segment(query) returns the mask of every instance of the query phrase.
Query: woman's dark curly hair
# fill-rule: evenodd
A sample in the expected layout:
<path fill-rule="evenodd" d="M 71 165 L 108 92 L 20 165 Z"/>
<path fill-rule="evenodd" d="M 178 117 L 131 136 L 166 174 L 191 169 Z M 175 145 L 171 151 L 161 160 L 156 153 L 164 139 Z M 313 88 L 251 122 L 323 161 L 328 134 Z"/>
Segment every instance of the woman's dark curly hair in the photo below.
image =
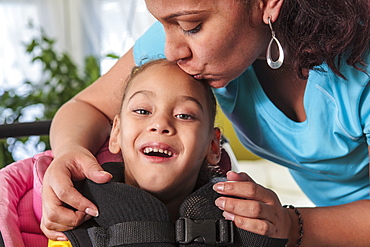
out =
<path fill-rule="evenodd" d="M 286 53 L 293 61 L 293 65 L 299 77 L 307 80 L 307 76 L 302 72 L 306 69 L 312 69 L 325 61 L 334 73 L 344 78 L 343 74 L 338 70 L 343 58 L 347 64 L 366 73 L 364 57 L 369 54 L 370 32 L 370 0 L 285 0 L 282 6 L 280 14 L 277 20 L 273 25 L 276 32 L 277 37 L 281 42 Z"/>

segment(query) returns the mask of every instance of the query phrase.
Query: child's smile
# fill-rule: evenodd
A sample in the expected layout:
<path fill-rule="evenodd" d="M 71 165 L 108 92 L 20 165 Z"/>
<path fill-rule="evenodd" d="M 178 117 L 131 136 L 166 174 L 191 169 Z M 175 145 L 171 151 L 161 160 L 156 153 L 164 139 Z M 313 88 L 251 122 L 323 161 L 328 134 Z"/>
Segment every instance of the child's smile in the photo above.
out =
<path fill-rule="evenodd" d="M 176 152 L 172 147 L 168 145 L 163 143 L 158 143 L 154 144 L 152 143 L 148 143 L 150 144 L 145 144 L 143 148 L 141 150 L 144 155 L 147 156 L 148 160 L 155 162 L 165 162 L 171 158 L 176 156 Z"/>

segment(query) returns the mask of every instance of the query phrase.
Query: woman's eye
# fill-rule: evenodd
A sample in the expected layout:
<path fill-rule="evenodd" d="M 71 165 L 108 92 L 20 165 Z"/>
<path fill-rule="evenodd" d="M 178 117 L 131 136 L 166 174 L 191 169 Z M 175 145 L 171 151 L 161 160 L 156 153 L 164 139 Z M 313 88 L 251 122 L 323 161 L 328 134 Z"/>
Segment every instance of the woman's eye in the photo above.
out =
<path fill-rule="evenodd" d="M 190 115 L 186 114 L 179 114 L 175 116 L 177 117 L 176 118 L 182 119 L 185 120 L 193 119 L 194 118 Z"/>
<path fill-rule="evenodd" d="M 137 109 L 133 111 L 136 113 L 142 115 L 150 115 L 151 114 L 150 111 L 142 109 Z"/>
<path fill-rule="evenodd" d="M 200 24 L 193 29 L 188 30 L 184 30 L 182 31 L 186 34 L 195 34 L 199 32 L 201 30 L 202 24 Z"/>

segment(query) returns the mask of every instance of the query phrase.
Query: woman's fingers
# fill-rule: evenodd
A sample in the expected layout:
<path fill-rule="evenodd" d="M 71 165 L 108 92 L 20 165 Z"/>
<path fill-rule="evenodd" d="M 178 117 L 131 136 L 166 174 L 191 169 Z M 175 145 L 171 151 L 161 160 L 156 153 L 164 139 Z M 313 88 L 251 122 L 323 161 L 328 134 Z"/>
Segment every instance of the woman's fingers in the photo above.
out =
<path fill-rule="evenodd" d="M 60 240 L 65 235 L 60 232 L 70 230 L 77 226 L 83 222 L 86 218 L 86 213 L 78 211 L 75 211 L 65 207 L 63 203 L 59 200 L 53 192 L 50 187 L 43 186 L 43 196 L 47 196 L 48 200 L 48 204 L 43 201 L 42 214 L 42 218 L 41 222 L 40 227 L 43 232 L 49 239 L 56 240 Z"/>
<path fill-rule="evenodd" d="M 113 176 L 109 173 L 103 170 L 103 169 L 94 156 L 89 152 L 88 154 L 78 156 L 78 160 L 76 161 L 77 167 L 78 169 L 82 169 L 83 176 L 91 180 L 96 183 L 106 183 L 110 181 L 112 177 Z M 78 174 L 78 171 L 74 171 L 77 172 Z"/>
<path fill-rule="evenodd" d="M 239 228 L 253 232 L 262 235 L 273 237 L 281 238 L 281 236 L 277 235 L 276 232 L 276 226 L 272 223 L 268 221 L 264 220 L 254 219 L 250 219 L 246 220 L 245 217 L 237 216 L 235 216 L 234 221 L 233 219 L 235 225 Z"/>
<path fill-rule="evenodd" d="M 81 195 L 71 180 L 76 181 L 82 180 L 87 177 L 97 183 L 104 183 L 109 181 L 112 177 L 112 175 L 104 171 L 93 156 L 80 151 L 78 154 L 72 152 L 67 155 L 57 158 L 51 163 L 44 176 L 42 191 L 42 210 L 43 214 L 42 218 L 41 227 L 45 235 L 54 241 L 61 231 L 69 230 L 81 224 L 87 219 L 98 215 L 98 208 L 89 200 Z"/>
<path fill-rule="evenodd" d="M 42 221 L 40 227 L 46 237 L 51 240 L 58 241 L 66 241 L 69 239 L 61 232 L 59 232 L 47 229 L 44 225 Z"/>
<path fill-rule="evenodd" d="M 254 181 L 250 176 L 243 172 L 238 173 L 233 171 L 229 171 L 227 174 L 227 180 L 230 181 L 249 181 L 254 182 Z"/>
<path fill-rule="evenodd" d="M 227 182 L 220 182 L 214 185 L 214 190 L 219 193 L 225 195 L 233 196 L 242 198 L 246 199 L 257 200 L 262 202 L 269 203 L 278 201 L 276 194 L 270 190 L 252 181 L 242 181 L 244 182 L 236 181 L 229 181 Z"/>
<path fill-rule="evenodd" d="M 85 216 L 88 213 L 93 214 L 90 216 L 96 216 L 97 213 L 86 212 L 86 208 L 91 208 L 90 212 L 91 211 L 98 211 L 95 205 L 87 199 L 82 196 L 74 187 L 70 187 L 69 192 L 63 192 L 59 198 L 51 187 L 47 185 L 43 185 L 43 204 L 42 208 L 43 212 L 43 218 L 47 219 L 47 222 L 54 222 L 66 226 L 76 226 L 82 223 Z M 66 230 L 64 229 L 58 229 L 54 228 L 51 230 Z M 66 207 L 66 204 L 70 206 L 71 207 Z M 68 203 L 69 199 L 72 201 Z M 82 201 L 86 200 L 86 202 Z"/>
<path fill-rule="evenodd" d="M 227 219 L 234 221 L 235 225 L 240 228 L 259 234 L 274 237 L 286 238 L 288 235 L 290 227 L 290 220 L 289 216 L 283 208 L 276 194 L 272 191 L 256 183 L 245 173 L 240 173 L 230 172 L 226 175 L 229 181 L 225 182 L 220 182 L 214 185 L 214 190 L 219 193 L 226 196 L 222 196 L 216 199 L 215 203 L 220 209 L 224 211 L 223 215 Z"/>
<path fill-rule="evenodd" d="M 276 235 L 276 227 L 273 223 L 263 219 L 254 218 L 250 218 L 243 216 L 235 215 L 227 211 L 223 211 L 223 215 L 225 219 L 233 221 L 235 225 L 239 228 L 256 233 L 257 234 L 264 235 L 272 237 L 283 237 L 281 236 Z"/>
<path fill-rule="evenodd" d="M 86 173 L 86 177 L 96 183 L 106 183 L 110 181 L 112 177 L 113 176 L 109 173 L 105 171 L 101 170 L 101 166 L 100 165 L 96 163 L 96 164 L 90 167 L 90 169 L 87 169 L 85 175 Z M 99 167 L 100 169 L 98 169 Z"/>
<path fill-rule="evenodd" d="M 236 216 L 236 215 L 244 217 L 251 219 L 264 219 L 270 222 L 276 221 L 276 218 L 270 215 L 270 211 L 271 207 L 269 205 L 253 200 L 244 200 L 240 199 L 223 197 L 219 197 L 215 202 L 216 206 L 217 206 L 222 210 Z"/>
<path fill-rule="evenodd" d="M 49 167 L 44 177 L 42 192 L 43 200 L 43 210 L 47 212 L 49 216 L 50 215 L 59 214 L 58 209 L 66 204 L 79 211 L 83 212 L 87 211 L 93 215 L 90 216 L 95 216 L 98 211 L 96 206 L 90 201 L 81 195 L 75 188 L 72 182 L 71 177 L 71 172 L 68 168 L 64 169 L 55 170 Z M 60 219 L 71 217 L 70 213 L 69 215 L 61 215 L 57 218 Z"/>
<path fill-rule="evenodd" d="M 238 227 L 242 229 L 266 236 L 281 238 L 286 238 L 289 232 L 290 226 L 288 222 L 289 219 L 280 204 L 269 204 L 254 200 L 242 199 L 226 197 L 219 197 L 214 203 L 223 211 L 223 215 L 226 219 L 234 221 L 234 224 Z"/>

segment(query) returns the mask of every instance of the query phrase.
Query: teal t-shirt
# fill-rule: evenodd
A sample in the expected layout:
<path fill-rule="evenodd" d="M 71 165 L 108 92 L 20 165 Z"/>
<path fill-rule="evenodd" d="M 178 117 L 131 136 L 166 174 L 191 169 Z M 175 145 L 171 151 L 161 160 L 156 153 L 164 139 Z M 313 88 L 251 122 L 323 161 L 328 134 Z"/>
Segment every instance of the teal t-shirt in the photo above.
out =
<path fill-rule="evenodd" d="M 310 72 L 304 96 L 304 103 L 307 119 L 303 122 L 295 122 L 288 118 L 269 100 L 259 83 L 252 66 L 236 79 L 231 82 L 224 88 L 214 89 L 218 101 L 226 116 L 230 119 L 241 142 L 247 149 L 262 157 L 287 167 L 296 181 L 309 198 L 318 206 L 325 206 L 342 204 L 362 199 L 370 199 L 369 192 L 369 165 L 368 146 L 370 142 L 370 102 L 369 75 L 345 65 L 343 61 L 342 72 L 348 80 L 343 79 L 337 76 L 324 64 L 320 66 L 320 70 L 314 70 Z M 143 60 L 164 56 L 165 35 L 161 24 L 157 22 L 137 41 L 134 47 L 134 56 L 137 63 Z M 370 65 L 370 56 L 367 61 Z"/>

